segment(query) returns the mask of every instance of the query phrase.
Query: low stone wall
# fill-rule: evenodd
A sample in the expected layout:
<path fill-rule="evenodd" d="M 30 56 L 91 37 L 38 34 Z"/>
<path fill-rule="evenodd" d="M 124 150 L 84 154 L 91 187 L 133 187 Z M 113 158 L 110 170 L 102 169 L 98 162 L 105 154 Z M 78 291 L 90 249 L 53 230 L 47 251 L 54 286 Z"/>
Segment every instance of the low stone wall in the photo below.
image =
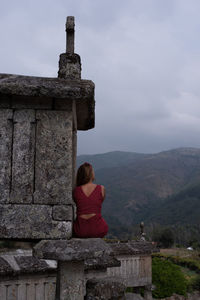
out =
<path fill-rule="evenodd" d="M 188 297 L 180 296 L 182 295 L 177 295 L 175 294 L 170 297 L 159 299 L 156 300 L 200 300 L 200 292 L 198 291 L 194 291 L 196 292 L 190 293 L 186 296 Z"/>

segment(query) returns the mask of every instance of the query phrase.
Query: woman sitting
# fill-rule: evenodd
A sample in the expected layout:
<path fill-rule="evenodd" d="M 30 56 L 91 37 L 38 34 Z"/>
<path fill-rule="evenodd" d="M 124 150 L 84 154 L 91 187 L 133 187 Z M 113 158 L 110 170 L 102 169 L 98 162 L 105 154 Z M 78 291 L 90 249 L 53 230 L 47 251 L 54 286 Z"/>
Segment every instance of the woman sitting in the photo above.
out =
<path fill-rule="evenodd" d="M 94 171 L 91 164 L 87 163 L 83 163 L 79 168 L 77 172 L 77 178 L 76 187 L 73 192 L 73 197 L 77 207 L 77 217 L 74 223 L 73 227 L 74 233 L 76 237 L 85 238 L 102 238 L 107 234 L 108 230 L 108 226 L 104 220 L 101 215 L 101 211 L 102 203 L 105 197 L 105 191 L 104 186 L 95 184 L 93 182 L 95 177 L 94 175 Z"/>

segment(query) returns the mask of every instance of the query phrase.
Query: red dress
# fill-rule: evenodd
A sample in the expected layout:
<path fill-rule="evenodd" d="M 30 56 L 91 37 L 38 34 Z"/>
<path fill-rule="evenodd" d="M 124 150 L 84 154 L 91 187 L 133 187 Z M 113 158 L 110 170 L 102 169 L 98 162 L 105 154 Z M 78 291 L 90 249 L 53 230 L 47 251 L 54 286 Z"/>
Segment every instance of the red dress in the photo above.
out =
<path fill-rule="evenodd" d="M 76 237 L 85 238 L 102 238 L 107 234 L 108 230 L 108 226 L 104 220 L 101 215 L 101 210 L 103 199 L 101 185 L 96 185 L 95 189 L 92 192 L 88 197 L 83 191 L 81 186 L 76 187 L 74 190 L 73 195 L 77 208 L 77 217 L 74 223 L 73 228 Z M 91 214 L 95 213 L 96 215 L 88 219 L 84 219 L 79 216 L 85 214 Z"/>

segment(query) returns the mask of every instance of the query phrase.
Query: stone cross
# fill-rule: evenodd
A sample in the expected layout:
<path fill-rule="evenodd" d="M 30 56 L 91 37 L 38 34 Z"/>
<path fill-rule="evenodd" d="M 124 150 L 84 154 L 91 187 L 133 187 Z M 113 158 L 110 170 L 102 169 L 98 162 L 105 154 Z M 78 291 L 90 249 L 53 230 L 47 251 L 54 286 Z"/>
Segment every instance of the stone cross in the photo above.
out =
<path fill-rule="evenodd" d="M 75 23 L 74 18 L 73 16 L 69 16 L 67 17 L 66 28 L 66 52 L 69 53 L 73 54 L 74 52 L 74 36 L 75 30 L 74 32 Z"/>

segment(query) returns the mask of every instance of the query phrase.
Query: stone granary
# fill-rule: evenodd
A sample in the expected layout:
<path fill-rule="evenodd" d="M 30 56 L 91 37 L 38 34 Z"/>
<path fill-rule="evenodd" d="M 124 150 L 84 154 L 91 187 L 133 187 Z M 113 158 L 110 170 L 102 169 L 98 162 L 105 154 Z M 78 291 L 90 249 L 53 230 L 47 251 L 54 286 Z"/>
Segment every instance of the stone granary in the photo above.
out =
<path fill-rule="evenodd" d="M 76 136 L 77 130 L 87 130 L 94 127 L 94 82 L 81 79 L 81 63 L 79 55 L 74 53 L 74 17 L 69 17 L 66 25 L 67 37 L 67 52 L 60 55 L 58 78 L 50 78 L 0 74 L 0 238 L 11 239 L 69 239 L 72 235 L 72 224 L 74 209 L 74 204 L 72 198 L 72 188 L 74 184 L 74 174 L 76 158 Z"/>
<path fill-rule="evenodd" d="M 138 249 L 138 245 L 127 245 L 120 250 L 116 251 L 117 247 L 112 246 L 100 239 L 78 239 L 72 238 L 72 227 L 75 214 L 75 207 L 72 197 L 72 191 L 74 183 L 76 160 L 77 130 L 87 130 L 94 127 L 94 82 L 81 79 L 81 63 L 79 55 L 74 53 L 74 17 L 68 17 L 66 25 L 67 38 L 66 53 L 60 54 L 58 78 L 46 78 L 4 74 L 0 74 L 0 239 L 14 240 L 35 241 L 36 246 L 26 254 L 22 251 L 5 253 L 0 256 L 0 300 L 53 300 L 55 296 L 55 283 L 56 285 L 56 300 L 79 300 L 108 299 L 125 299 L 124 293 L 125 285 L 130 282 L 134 286 L 141 285 L 146 287 L 146 299 L 151 299 L 149 288 L 151 281 L 150 244 L 147 251 L 133 250 Z M 133 282 L 133 273 L 141 279 Z M 113 267 L 117 268 L 115 272 L 111 271 Z M 125 257 L 128 252 L 129 258 Z M 105 290 L 100 287 L 106 286 Z"/>

